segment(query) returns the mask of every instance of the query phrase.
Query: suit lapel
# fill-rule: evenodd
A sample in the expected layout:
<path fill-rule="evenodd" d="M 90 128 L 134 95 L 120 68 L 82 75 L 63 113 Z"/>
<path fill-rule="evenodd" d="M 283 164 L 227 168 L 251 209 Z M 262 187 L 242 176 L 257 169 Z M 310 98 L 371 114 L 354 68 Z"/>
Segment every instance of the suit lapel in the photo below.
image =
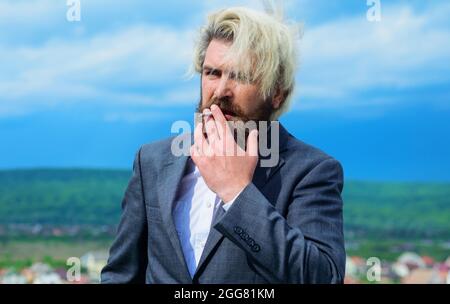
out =
<path fill-rule="evenodd" d="M 283 156 L 283 152 L 287 150 L 288 146 L 288 140 L 289 134 L 284 128 L 280 123 L 279 126 L 279 157 L 278 162 L 275 166 L 269 167 L 261 167 L 261 160 L 263 159 L 267 160 L 272 156 L 260 157 L 259 164 L 255 170 L 254 177 L 252 181 L 258 189 L 262 189 L 271 177 L 284 165 L 285 161 Z M 271 140 L 271 136 L 267 136 L 269 148 L 272 145 Z"/>
<path fill-rule="evenodd" d="M 185 280 L 191 281 L 191 279 L 178 236 L 173 219 L 172 213 L 178 188 L 184 173 L 188 158 L 188 156 L 175 157 L 171 155 L 168 160 L 163 166 L 160 175 L 158 186 L 159 191 L 158 195 L 159 199 L 162 218 L 169 236 L 170 241 L 180 262 L 184 267 Z"/>

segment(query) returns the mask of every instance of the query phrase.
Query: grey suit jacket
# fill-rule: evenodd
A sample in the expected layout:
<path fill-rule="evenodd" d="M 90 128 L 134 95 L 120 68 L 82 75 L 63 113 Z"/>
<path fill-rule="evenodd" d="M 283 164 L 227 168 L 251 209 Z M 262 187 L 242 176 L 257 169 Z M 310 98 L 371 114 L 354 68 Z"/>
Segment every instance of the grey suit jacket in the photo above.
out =
<path fill-rule="evenodd" d="M 343 203 L 341 197 L 343 185 L 343 171 L 339 162 L 322 152 L 294 138 L 280 124 L 280 158 L 277 166 L 265 168 L 258 165 L 252 182 L 241 193 L 226 213 L 212 226 L 195 275 L 190 278 L 172 216 L 177 187 L 184 173 L 188 156 L 174 157 L 171 152 L 171 138 L 142 146 L 135 158 L 132 176 L 122 202 L 122 215 L 116 238 L 110 250 L 110 256 L 101 276 L 102 283 L 325 283 L 343 283 L 345 268 L 345 255 L 343 231 Z"/>

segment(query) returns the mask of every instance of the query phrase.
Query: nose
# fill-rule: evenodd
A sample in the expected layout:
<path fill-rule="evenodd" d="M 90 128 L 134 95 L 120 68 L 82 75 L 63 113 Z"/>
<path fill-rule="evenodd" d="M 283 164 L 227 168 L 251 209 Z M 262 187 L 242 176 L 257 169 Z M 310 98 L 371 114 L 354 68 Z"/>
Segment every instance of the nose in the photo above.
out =
<path fill-rule="evenodd" d="M 233 82 L 228 75 L 224 73 L 224 74 L 220 79 L 216 88 L 214 92 L 214 95 L 218 98 L 228 97 L 232 97 L 233 86 Z"/>

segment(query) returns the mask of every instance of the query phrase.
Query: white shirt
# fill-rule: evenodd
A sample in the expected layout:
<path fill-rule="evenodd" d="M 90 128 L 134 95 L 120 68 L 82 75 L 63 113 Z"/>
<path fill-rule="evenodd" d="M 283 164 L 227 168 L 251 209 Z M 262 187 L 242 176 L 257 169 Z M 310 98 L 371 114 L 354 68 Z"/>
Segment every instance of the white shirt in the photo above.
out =
<path fill-rule="evenodd" d="M 195 164 L 189 158 L 186 174 L 182 179 L 178 190 L 178 194 L 173 212 L 173 217 L 175 225 L 184 255 L 191 277 L 193 277 L 206 243 L 214 213 L 220 205 L 221 200 L 214 192 L 209 189 Z M 234 200 L 222 206 L 227 211 Z"/>

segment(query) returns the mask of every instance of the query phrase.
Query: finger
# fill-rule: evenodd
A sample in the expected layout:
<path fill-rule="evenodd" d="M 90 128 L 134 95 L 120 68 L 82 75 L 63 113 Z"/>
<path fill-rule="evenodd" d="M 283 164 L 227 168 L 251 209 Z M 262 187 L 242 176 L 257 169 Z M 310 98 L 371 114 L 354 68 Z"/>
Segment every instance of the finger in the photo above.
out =
<path fill-rule="evenodd" d="M 199 123 L 196 128 L 194 134 L 194 146 L 196 146 L 196 153 L 197 151 L 199 155 L 203 155 L 208 145 L 205 138 L 203 134 L 203 123 Z"/>
<path fill-rule="evenodd" d="M 196 159 L 197 161 L 198 157 L 202 157 L 201 150 L 196 144 L 193 144 L 190 148 L 190 155 L 195 164 L 197 165 Z"/>
<path fill-rule="evenodd" d="M 201 146 L 197 143 L 193 142 L 195 143 L 190 147 L 191 158 L 196 159 L 196 158 L 204 156 Z"/>
<path fill-rule="evenodd" d="M 219 134 L 220 142 L 221 140 L 220 146 L 227 151 L 232 150 L 233 150 L 236 144 L 231 130 L 226 119 L 223 114 L 219 107 L 216 105 L 212 105 L 211 107 L 211 111 L 213 115 L 215 122 L 216 122 L 217 132 Z"/>
<path fill-rule="evenodd" d="M 212 147 L 208 143 L 204 135 L 203 130 L 203 124 L 201 123 L 196 130 L 194 136 L 194 142 L 198 147 L 200 149 L 199 154 L 202 156 L 212 156 L 214 155 L 214 151 Z"/>
<path fill-rule="evenodd" d="M 209 145 L 212 146 L 213 146 L 217 136 L 217 131 L 215 123 L 213 116 L 206 116 L 205 119 L 205 127 L 208 138 Z M 204 114 L 208 113 L 208 110 L 205 109 L 203 113 Z"/>
<path fill-rule="evenodd" d="M 211 107 L 211 111 L 213 115 L 214 119 L 216 123 L 218 133 L 221 139 L 228 134 L 229 135 L 231 135 L 231 132 L 227 124 L 227 121 L 225 117 L 220 109 L 217 105 L 212 105 Z"/>
<path fill-rule="evenodd" d="M 255 129 L 250 132 L 250 133 L 247 140 L 247 154 L 251 156 L 258 156 L 258 130 Z"/>

